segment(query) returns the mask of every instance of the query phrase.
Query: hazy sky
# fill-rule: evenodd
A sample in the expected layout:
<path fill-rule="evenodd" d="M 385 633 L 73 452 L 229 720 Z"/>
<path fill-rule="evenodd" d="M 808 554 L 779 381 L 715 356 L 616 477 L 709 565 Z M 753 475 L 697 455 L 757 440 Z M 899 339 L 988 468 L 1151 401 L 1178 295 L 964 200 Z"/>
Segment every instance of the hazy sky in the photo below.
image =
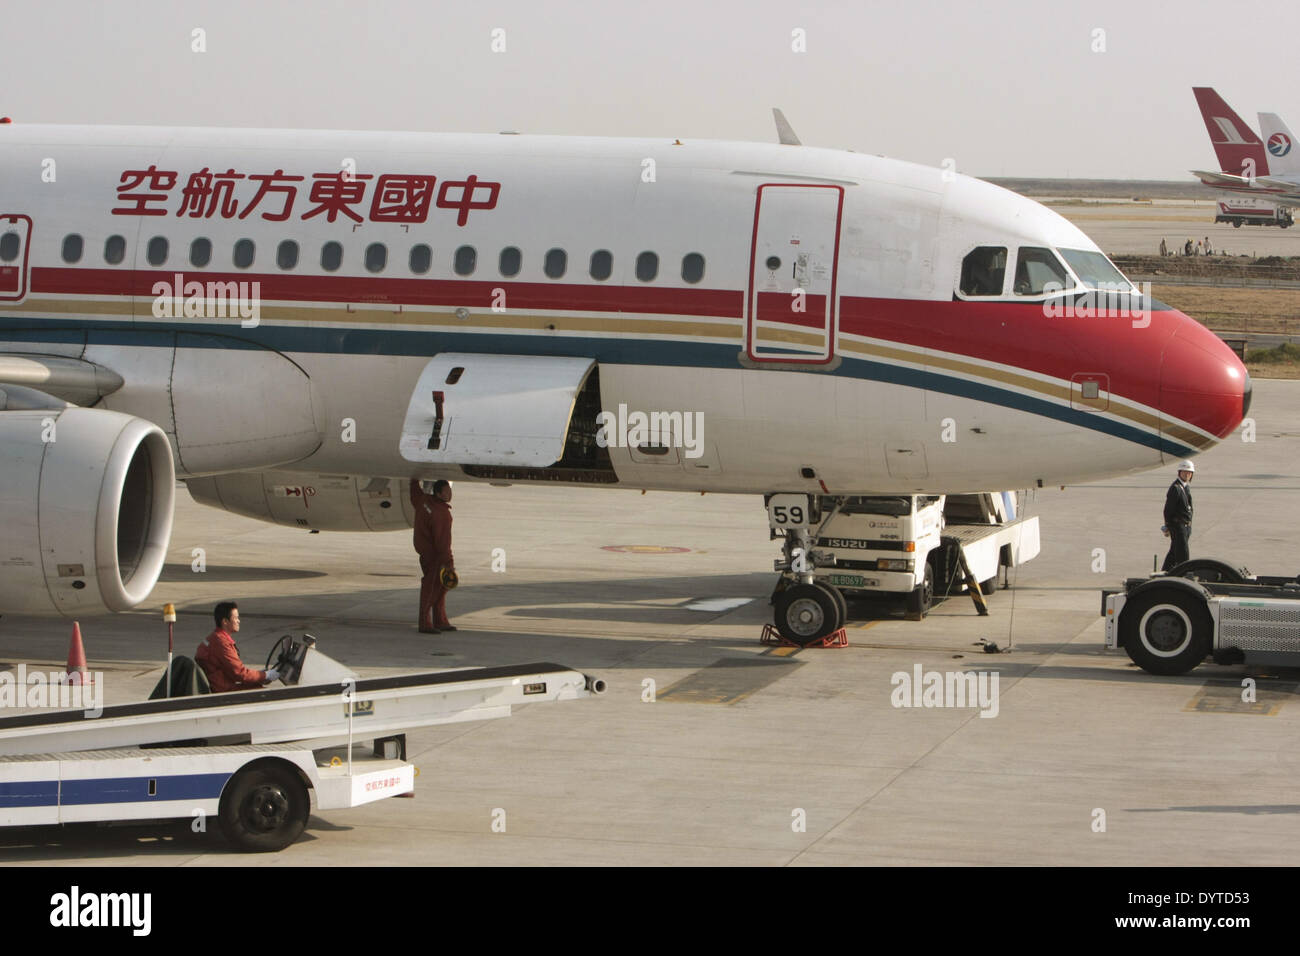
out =
<path fill-rule="evenodd" d="M 1212 85 L 1254 127 L 1258 110 L 1277 112 L 1300 131 L 1297 55 L 1300 3 L 1147 2 L 1143 0 L 783 3 L 775 0 L 457 3 L 387 0 L 344 2 L 46 0 L 38 4 L 5 0 L 0 112 L 21 122 L 300 127 L 688 137 L 774 141 L 770 107 L 781 106 L 805 144 L 849 148 L 935 165 L 952 156 L 961 172 L 987 176 L 1189 179 L 1189 168 L 1217 168 L 1190 87 Z M 205 30 L 206 53 L 191 51 L 194 29 Z M 492 52 L 493 29 L 504 30 L 505 52 Z M 791 50 L 797 29 L 806 37 L 806 53 Z"/>

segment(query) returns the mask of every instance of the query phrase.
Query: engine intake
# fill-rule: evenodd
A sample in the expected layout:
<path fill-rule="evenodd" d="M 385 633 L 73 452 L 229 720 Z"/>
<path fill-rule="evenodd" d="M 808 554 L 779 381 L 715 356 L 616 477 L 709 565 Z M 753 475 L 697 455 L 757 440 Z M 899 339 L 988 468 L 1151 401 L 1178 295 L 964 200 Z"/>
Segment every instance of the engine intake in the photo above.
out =
<path fill-rule="evenodd" d="M 0 611 L 21 614 L 73 616 L 127 610 L 144 600 L 151 592 L 164 566 L 172 526 L 175 478 L 171 447 L 161 429 L 140 418 L 100 409 L 68 407 L 61 409 L 8 410 L 0 414 L 0 446 L 6 451 L 0 463 Z"/>

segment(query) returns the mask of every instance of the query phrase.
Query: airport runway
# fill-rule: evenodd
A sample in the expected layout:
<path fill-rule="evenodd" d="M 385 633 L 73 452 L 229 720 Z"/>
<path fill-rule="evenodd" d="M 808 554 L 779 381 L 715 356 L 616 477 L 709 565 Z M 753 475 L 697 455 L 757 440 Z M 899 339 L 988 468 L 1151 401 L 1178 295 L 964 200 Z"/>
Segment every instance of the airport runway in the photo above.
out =
<path fill-rule="evenodd" d="M 145 611 L 82 623 L 91 668 L 104 671 L 109 703 L 142 698 L 158 678 L 167 645 L 160 604 L 179 604 L 178 650 L 188 654 L 209 629 L 211 604 L 230 596 L 241 602 L 243 658 L 259 665 L 280 633 L 312 632 L 324 650 L 367 674 L 549 660 L 603 676 L 611 688 L 603 698 L 521 707 L 508 719 L 431 728 L 410 735 L 410 756 L 420 769 L 416 798 L 313 814 L 305 836 L 278 855 L 233 854 L 215 837 L 161 826 L 0 831 L 0 861 L 72 865 L 607 864 L 971 864 L 1290 865 L 1300 836 L 1300 670 L 1258 671 L 1207 664 L 1180 678 L 1155 678 L 1103 649 L 1098 588 L 1147 570 L 1166 545 L 1158 530 L 1171 468 L 1127 479 L 1037 492 L 1030 509 L 1041 516 L 1043 550 L 980 619 L 966 599 L 949 599 L 922 622 L 905 621 L 897 604 L 855 606 L 848 649 L 775 652 L 758 644 L 775 555 L 758 498 L 457 484 L 455 547 L 463 583 L 447 603 L 460 632 L 433 637 L 416 634 L 417 566 L 408 535 L 315 535 L 261 524 L 197 506 L 182 493 L 168 570 Z M 1193 554 L 1223 556 L 1265 573 L 1296 572 L 1300 482 L 1300 382 L 1257 381 L 1254 405 L 1258 442 L 1231 439 L 1198 459 Z M 981 669 L 999 677 L 998 715 L 982 719 L 977 709 L 894 707 L 892 674 Z M 67 623 L 9 617 L 0 622 L 3 663 L 63 662 L 69 630 Z M 1242 677 L 1258 678 L 1260 707 L 1239 703 Z M 688 549 L 651 554 L 606 549 L 627 544 Z M 506 571 L 491 571 L 493 548 L 505 549 Z M 206 571 L 191 571 L 194 548 L 204 548 Z M 980 639 L 995 641 L 1006 653 L 982 654 Z M 497 810 L 505 811 L 505 833 L 491 828 Z"/>
<path fill-rule="evenodd" d="M 1113 255 L 1157 255 L 1162 236 L 1172 248 L 1181 248 L 1186 239 L 1201 240 L 1208 236 L 1217 254 L 1260 256 L 1300 256 L 1300 225 L 1286 228 L 1243 225 L 1239 228 L 1214 222 L 1216 203 L 1215 199 L 1179 202 L 1137 203 L 1121 198 L 1095 201 L 1056 203 L 1047 198 L 1039 200 L 1075 224 L 1092 238 L 1105 253 Z"/>

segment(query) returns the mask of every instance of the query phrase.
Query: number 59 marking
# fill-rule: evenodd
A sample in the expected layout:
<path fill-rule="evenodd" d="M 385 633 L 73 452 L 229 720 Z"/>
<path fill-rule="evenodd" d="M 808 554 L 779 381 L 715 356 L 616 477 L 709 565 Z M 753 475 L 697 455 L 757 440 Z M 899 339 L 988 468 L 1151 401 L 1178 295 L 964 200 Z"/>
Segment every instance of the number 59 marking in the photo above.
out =
<path fill-rule="evenodd" d="M 773 496 L 768 502 L 769 519 L 772 526 L 778 528 L 796 528 L 809 526 L 811 519 L 808 496 L 800 494 L 779 494 Z"/>

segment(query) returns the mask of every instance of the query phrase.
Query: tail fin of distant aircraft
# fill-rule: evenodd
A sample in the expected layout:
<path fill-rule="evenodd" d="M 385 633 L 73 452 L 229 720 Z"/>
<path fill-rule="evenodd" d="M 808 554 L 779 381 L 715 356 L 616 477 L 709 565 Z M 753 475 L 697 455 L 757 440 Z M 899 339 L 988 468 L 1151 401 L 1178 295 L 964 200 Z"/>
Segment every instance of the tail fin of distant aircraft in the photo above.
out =
<path fill-rule="evenodd" d="M 1221 171 L 1249 178 L 1268 175 L 1270 171 L 1267 153 L 1261 140 L 1253 131 L 1212 88 L 1192 88 L 1219 162 Z"/>
<path fill-rule="evenodd" d="M 1293 175 L 1300 174 L 1300 151 L 1296 147 L 1296 139 L 1277 114 L 1258 113 L 1260 124 L 1260 131 L 1268 152 L 1271 173 L 1275 175 Z"/>
<path fill-rule="evenodd" d="M 773 108 L 773 113 L 778 133 L 779 143 L 786 145 L 802 145 L 785 116 L 782 110 L 778 108 Z"/>

